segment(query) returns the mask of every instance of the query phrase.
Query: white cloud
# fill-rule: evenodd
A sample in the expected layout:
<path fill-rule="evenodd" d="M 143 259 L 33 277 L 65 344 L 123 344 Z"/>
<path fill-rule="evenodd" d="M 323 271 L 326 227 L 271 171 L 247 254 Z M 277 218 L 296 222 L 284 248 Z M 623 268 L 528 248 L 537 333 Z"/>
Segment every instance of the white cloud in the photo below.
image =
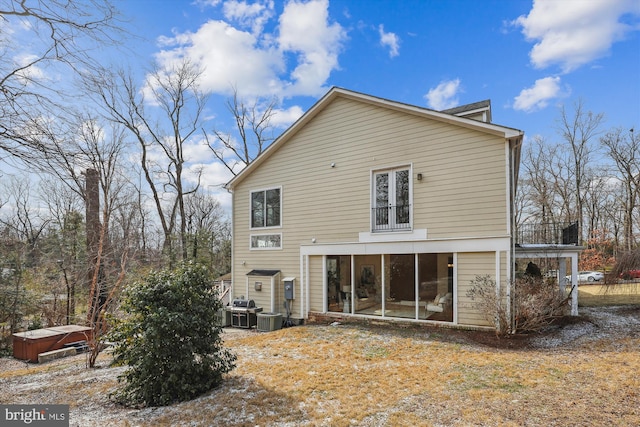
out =
<path fill-rule="evenodd" d="M 279 128 L 286 128 L 288 127 L 303 115 L 304 112 L 300 106 L 296 105 L 284 110 L 280 109 L 274 110 L 274 114 L 271 119 L 271 123 L 274 127 Z"/>
<path fill-rule="evenodd" d="M 205 191 L 215 197 L 219 201 L 226 212 L 230 212 L 231 200 L 229 193 L 223 187 L 233 176 L 231 172 L 220 162 L 214 161 L 214 156 L 204 140 L 200 139 L 193 139 L 183 145 L 184 154 L 186 162 L 184 166 L 182 178 L 183 177 L 185 188 L 192 188 L 200 181 L 200 187 Z M 166 154 L 156 145 L 150 147 L 148 154 L 148 159 L 151 164 L 155 165 L 152 169 L 158 171 L 163 171 L 167 169 L 167 163 Z M 166 178 L 164 175 L 159 175 L 155 178 L 160 182 Z M 131 159 L 132 162 L 138 162 L 139 158 L 134 155 Z M 173 193 L 167 192 L 166 197 L 170 199 L 173 197 Z M 242 168 L 238 167 L 236 173 Z"/>
<path fill-rule="evenodd" d="M 206 142 L 203 138 L 195 138 L 188 141 L 183 145 L 183 155 L 187 163 L 198 163 L 212 161 L 214 160 L 214 156 Z"/>
<path fill-rule="evenodd" d="M 45 80 L 49 77 L 42 68 L 37 65 L 37 61 L 41 58 L 36 55 L 24 53 L 22 53 L 14 57 L 14 62 L 18 67 L 26 67 L 16 73 L 17 77 L 23 84 L 28 85 L 36 80 Z"/>
<path fill-rule="evenodd" d="M 381 24 L 378 29 L 380 37 L 380 42 L 383 47 L 389 47 L 389 56 L 392 58 L 399 55 L 399 46 L 400 40 L 398 36 L 394 33 L 390 32 L 384 33 L 384 26 Z"/>
<path fill-rule="evenodd" d="M 346 36 L 345 30 L 337 23 L 329 23 L 328 0 L 314 0 L 304 3 L 294 0 L 286 3 L 276 32 L 270 33 L 264 30 L 266 22 L 273 17 L 273 2 L 269 0 L 253 4 L 234 0 L 223 5 L 226 20 L 237 22 L 237 27 L 228 22 L 219 20 L 206 22 L 195 32 L 176 33 L 171 37 L 162 37 L 157 40 L 165 48 L 155 56 L 162 68 L 170 68 L 176 62 L 186 59 L 204 68 L 201 85 L 204 91 L 229 95 L 235 86 L 240 96 L 275 96 L 279 97 L 301 95 L 317 96 L 326 90 L 324 86 L 332 71 L 338 68 L 338 57 Z M 289 69 L 286 58 L 292 55 L 297 60 Z M 249 26 L 250 30 L 242 29 Z"/>
<path fill-rule="evenodd" d="M 515 100 L 513 108 L 516 110 L 521 110 L 527 112 L 533 112 L 545 108 L 548 104 L 550 100 L 559 96 L 561 91 L 560 84 L 560 77 L 548 77 L 537 80 L 532 87 L 522 90 Z"/>
<path fill-rule="evenodd" d="M 257 34 L 261 33 L 266 22 L 273 16 L 274 4 L 271 0 L 249 4 L 245 1 L 230 0 L 224 3 L 223 8 L 225 17 L 229 20 L 234 20 L 244 27 L 251 28 L 253 34 Z"/>
<path fill-rule="evenodd" d="M 216 6 L 223 0 L 195 0 L 194 3 L 194 4 L 202 6 Z"/>
<path fill-rule="evenodd" d="M 442 81 L 437 87 L 430 89 L 424 97 L 427 101 L 429 107 L 436 110 L 442 110 L 455 107 L 460 103 L 457 96 L 462 91 L 460 79 L 454 79 L 456 80 Z"/>
<path fill-rule="evenodd" d="M 522 27 L 522 31 L 528 40 L 536 42 L 530 53 L 531 62 L 537 68 L 544 68 L 558 63 L 564 72 L 569 72 L 607 54 L 612 44 L 622 39 L 628 32 L 639 29 L 621 21 L 629 14 L 640 15 L 640 3 L 636 0 L 535 0 L 532 8 L 528 15 L 518 17 L 512 24 Z"/>
<path fill-rule="evenodd" d="M 170 50 L 164 50 L 155 55 L 158 62 L 164 69 L 170 69 L 176 63 L 185 58 L 200 66 L 204 69 L 201 81 L 201 88 L 206 91 L 226 94 L 230 94 L 233 86 L 237 87 L 240 94 L 253 94 L 259 96 L 264 96 L 280 92 L 281 84 L 278 80 L 277 73 L 283 71 L 284 66 L 282 56 L 273 48 L 258 47 L 259 41 L 252 33 L 239 30 L 222 21 L 208 21 L 194 33 L 185 33 L 176 35 L 171 41 L 174 48 Z"/>
<path fill-rule="evenodd" d="M 186 179 L 192 184 L 196 184 L 198 175 L 201 171 L 200 182 L 200 186 L 204 191 L 212 196 L 220 202 L 221 206 L 226 213 L 231 212 L 231 195 L 223 186 L 234 177 L 220 162 L 214 162 L 207 164 L 191 165 L 186 171 Z"/>
<path fill-rule="evenodd" d="M 319 95 L 325 91 L 324 84 L 333 70 L 338 68 L 338 56 L 342 48 L 342 44 L 346 37 L 346 31 L 337 23 L 330 24 L 328 13 L 328 0 L 315 0 L 304 3 L 294 0 L 286 4 L 285 9 L 280 17 L 280 22 L 278 42 L 281 50 L 297 53 L 298 64 L 291 74 L 292 84 L 287 90 L 286 95 Z"/>
<path fill-rule="evenodd" d="M 78 131 L 80 135 L 78 135 L 79 138 L 86 136 L 90 138 L 94 138 L 95 142 L 103 143 L 106 139 L 108 135 L 106 130 L 101 123 L 95 120 L 84 120 L 80 125 Z"/>

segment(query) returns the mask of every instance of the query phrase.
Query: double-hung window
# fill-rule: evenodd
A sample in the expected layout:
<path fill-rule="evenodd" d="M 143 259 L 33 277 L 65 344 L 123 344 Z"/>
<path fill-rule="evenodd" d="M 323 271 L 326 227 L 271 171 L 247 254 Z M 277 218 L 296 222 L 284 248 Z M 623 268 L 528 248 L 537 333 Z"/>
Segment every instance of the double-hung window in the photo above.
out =
<path fill-rule="evenodd" d="M 272 188 L 258 191 L 252 191 L 250 197 L 251 209 L 250 224 L 252 230 L 266 229 L 271 228 L 277 228 L 281 226 L 281 188 Z M 251 249 L 280 249 L 282 246 L 282 235 L 279 233 L 266 233 L 262 234 L 251 234 L 250 245 Z"/>
<path fill-rule="evenodd" d="M 373 172 L 372 181 L 372 231 L 388 231 L 411 230 L 411 222 L 411 171 L 409 167 L 392 168 Z"/>

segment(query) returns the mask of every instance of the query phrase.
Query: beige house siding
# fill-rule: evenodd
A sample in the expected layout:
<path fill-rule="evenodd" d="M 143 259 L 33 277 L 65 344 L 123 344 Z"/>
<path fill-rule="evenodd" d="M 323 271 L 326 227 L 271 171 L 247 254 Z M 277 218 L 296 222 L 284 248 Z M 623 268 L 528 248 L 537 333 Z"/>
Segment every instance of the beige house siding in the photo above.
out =
<path fill-rule="evenodd" d="M 484 112 L 478 112 L 480 113 L 465 115 L 466 118 L 482 121 L 486 120 L 485 119 Z"/>
<path fill-rule="evenodd" d="M 242 231 L 249 232 L 249 190 L 282 185 L 283 196 L 283 238 L 287 246 L 308 243 L 313 236 L 327 242 L 340 241 L 357 241 L 359 232 L 370 231 L 371 171 L 401 165 L 413 165 L 413 198 L 414 228 L 427 229 L 429 238 L 474 237 L 505 235 L 507 231 L 505 143 L 503 139 L 418 117 L 338 98 L 240 184 L 235 190 L 235 230 L 239 243 L 243 241 Z M 420 182 L 415 178 L 418 172 L 424 176 Z"/>
<path fill-rule="evenodd" d="M 496 275 L 496 252 L 488 252 L 484 253 L 459 253 L 457 257 L 457 294 L 458 324 L 465 325 L 496 326 L 488 320 L 483 312 L 474 306 L 477 304 L 467 296 L 467 291 L 473 287 L 471 283 L 477 276 L 490 275 L 495 281 Z"/>
<path fill-rule="evenodd" d="M 293 304 L 293 317 L 302 315 L 301 292 L 300 246 L 311 244 L 313 238 L 317 244 L 357 243 L 361 232 L 371 232 L 371 171 L 400 166 L 411 166 L 413 230 L 426 230 L 427 240 L 459 238 L 505 237 L 508 233 L 506 142 L 504 137 L 427 118 L 410 112 L 400 111 L 350 99 L 338 97 L 328 104 L 260 164 L 235 184 L 233 190 L 233 267 L 234 297 L 244 295 L 246 274 L 253 269 L 276 269 L 281 271 L 279 278 L 296 277 L 296 299 Z M 280 227 L 250 230 L 250 191 L 281 187 L 282 205 L 282 222 Z M 322 264 L 322 257 L 312 256 L 309 260 L 310 285 L 308 306 L 312 311 L 322 309 Z M 250 234 L 282 234 L 282 250 L 249 250 Z M 259 299 L 266 311 L 267 307 L 262 301 L 270 293 L 265 291 L 263 282 L 263 291 L 258 294 L 250 287 L 248 298 Z M 283 306 L 282 283 L 278 283 L 276 309 Z M 477 316 L 465 314 L 462 318 L 466 324 L 472 322 Z M 417 179 L 417 173 L 422 174 L 422 180 Z"/>
<path fill-rule="evenodd" d="M 264 312 L 271 312 L 271 297 L 272 287 L 271 282 L 272 276 L 245 276 L 239 281 L 234 282 L 236 287 L 234 297 L 243 296 L 248 299 L 253 299 L 258 307 L 262 307 Z M 274 291 L 277 295 L 281 286 L 279 286 L 282 276 L 277 274 L 274 278 Z M 261 290 L 256 290 L 256 282 L 261 283 Z M 246 280 L 244 284 L 241 283 L 242 280 Z M 248 282 L 248 292 L 246 285 Z"/>

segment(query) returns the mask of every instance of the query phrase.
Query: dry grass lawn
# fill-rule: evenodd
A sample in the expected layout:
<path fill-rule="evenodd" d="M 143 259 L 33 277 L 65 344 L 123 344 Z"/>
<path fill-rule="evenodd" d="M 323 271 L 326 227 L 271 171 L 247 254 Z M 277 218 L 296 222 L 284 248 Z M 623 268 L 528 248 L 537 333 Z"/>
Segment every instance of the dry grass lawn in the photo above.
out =
<path fill-rule="evenodd" d="M 631 304 L 640 305 L 640 283 L 634 282 L 621 283 L 612 285 L 580 285 L 578 288 L 579 294 L 578 298 L 580 306 L 597 306 L 608 305 Z"/>
<path fill-rule="evenodd" d="M 576 322 L 542 335 L 498 341 L 492 334 L 412 326 L 406 327 L 343 325 L 317 325 L 289 328 L 269 333 L 230 330 L 225 333 L 225 343 L 238 354 L 237 368 L 229 374 L 221 387 L 195 400 L 162 408 L 128 409 L 111 404 L 106 394 L 117 385 L 115 378 L 122 368 L 108 368 L 109 355 L 101 356 L 102 369 L 86 370 L 82 356 L 41 365 L 28 365 L 8 359 L 0 359 L 0 403 L 68 403 L 72 406 L 71 425 L 173 426 L 178 425 L 265 426 L 632 426 L 640 425 L 640 306 L 621 307 L 584 309 L 586 315 Z"/>

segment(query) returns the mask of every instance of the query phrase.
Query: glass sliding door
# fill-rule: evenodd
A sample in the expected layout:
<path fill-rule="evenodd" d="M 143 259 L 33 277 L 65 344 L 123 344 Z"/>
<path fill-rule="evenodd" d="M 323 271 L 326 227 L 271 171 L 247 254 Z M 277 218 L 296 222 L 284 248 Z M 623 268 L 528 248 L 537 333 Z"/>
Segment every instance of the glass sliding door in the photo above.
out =
<path fill-rule="evenodd" d="M 419 318 L 438 321 L 453 322 L 453 254 L 449 253 L 420 253 L 418 259 L 419 300 L 425 304 L 425 308 L 421 310 Z"/>
<path fill-rule="evenodd" d="M 415 254 L 393 254 L 388 256 L 388 276 L 389 280 L 388 285 L 389 290 L 386 307 L 386 316 L 390 317 L 407 318 L 415 319 L 416 315 L 415 257 Z"/>
<path fill-rule="evenodd" d="M 344 312 L 349 313 L 351 309 L 350 305 L 351 295 L 351 256 L 332 255 L 326 257 L 327 283 L 327 306 L 329 312 Z"/>
<path fill-rule="evenodd" d="M 452 322 L 454 310 L 453 299 L 454 274 L 453 253 L 411 253 L 413 254 L 330 255 L 326 257 L 326 283 L 327 311 L 332 312 L 410 319 Z"/>
<path fill-rule="evenodd" d="M 353 292 L 353 307 L 354 313 L 360 314 L 380 316 L 382 313 L 382 280 L 381 259 L 381 255 L 358 255 L 354 257 L 354 264 L 355 288 Z"/>

